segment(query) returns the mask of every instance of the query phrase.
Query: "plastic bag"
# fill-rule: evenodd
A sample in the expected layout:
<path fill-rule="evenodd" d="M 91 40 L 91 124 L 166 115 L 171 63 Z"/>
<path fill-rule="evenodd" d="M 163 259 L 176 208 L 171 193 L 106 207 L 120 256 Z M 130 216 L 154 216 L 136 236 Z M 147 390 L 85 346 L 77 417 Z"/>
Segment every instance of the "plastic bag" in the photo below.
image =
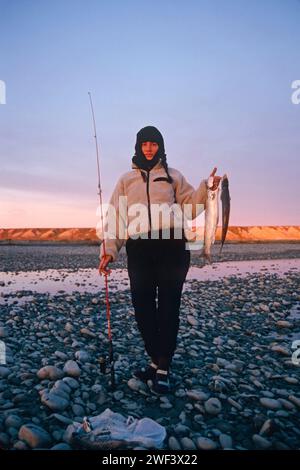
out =
<path fill-rule="evenodd" d="M 73 423 L 74 431 L 72 435 L 73 444 L 83 448 L 92 449 L 113 449 L 121 447 L 132 447 L 138 445 L 147 448 L 161 448 L 164 440 L 166 436 L 166 432 L 165 428 L 153 420 L 149 418 L 136 419 L 131 416 L 127 418 L 120 414 L 113 412 L 108 408 L 97 416 L 84 419 L 83 425 L 78 423 Z"/>

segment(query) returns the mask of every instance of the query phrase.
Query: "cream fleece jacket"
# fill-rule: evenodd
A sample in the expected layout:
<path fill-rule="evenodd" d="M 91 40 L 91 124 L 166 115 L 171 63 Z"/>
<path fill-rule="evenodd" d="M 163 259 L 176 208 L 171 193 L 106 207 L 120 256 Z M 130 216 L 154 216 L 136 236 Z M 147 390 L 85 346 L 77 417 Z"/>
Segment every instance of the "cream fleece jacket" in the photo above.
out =
<path fill-rule="evenodd" d="M 122 175 L 118 181 L 110 200 L 105 225 L 105 252 L 113 257 L 111 261 L 115 261 L 121 248 L 129 236 L 133 237 L 136 233 L 146 233 L 150 230 L 164 229 L 170 227 L 176 227 L 182 225 L 182 216 L 176 217 L 176 210 L 173 205 L 180 207 L 182 211 L 185 211 L 186 219 L 193 219 L 205 209 L 207 194 L 207 179 L 201 181 L 199 187 L 195 190 L 178 170 L 169 167 L 169 173 L 173 180 L 172 184 L 168 183 L 166 172 L 160 160 L 152 169 L 147 179 L 147 173 L 132 163 L 132 170 Z M 99 259 L 103 256 L 103 244 L 102 242 Z M 108 220 L 118 222 L 109 224 Z M 136 223 L 138 217 L 139 223 Z"/>

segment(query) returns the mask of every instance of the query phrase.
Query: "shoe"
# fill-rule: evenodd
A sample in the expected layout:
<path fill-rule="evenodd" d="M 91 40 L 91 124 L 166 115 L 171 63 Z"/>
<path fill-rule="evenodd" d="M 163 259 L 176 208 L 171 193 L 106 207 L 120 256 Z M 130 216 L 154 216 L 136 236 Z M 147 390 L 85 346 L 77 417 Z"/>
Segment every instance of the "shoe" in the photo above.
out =
<path fill-rule="evenodd" d="M 154 381 L 156 377 L 157 365 L 155 368 L 155 365 L 150 365 L 145 369 L 139 369 L 133 372 L 134 377 L 140 380 L 145 383 L 147 383 L 148 380 Z"/>
<path fill-rule="evenodd" d="M 151 389 L 152 392 L 157 395 L 167 394 L 170 392 L 170 388 L 169 375 L 167 371 L 157 370 L 155 378 L 153 382 L 153 385 Z"/>

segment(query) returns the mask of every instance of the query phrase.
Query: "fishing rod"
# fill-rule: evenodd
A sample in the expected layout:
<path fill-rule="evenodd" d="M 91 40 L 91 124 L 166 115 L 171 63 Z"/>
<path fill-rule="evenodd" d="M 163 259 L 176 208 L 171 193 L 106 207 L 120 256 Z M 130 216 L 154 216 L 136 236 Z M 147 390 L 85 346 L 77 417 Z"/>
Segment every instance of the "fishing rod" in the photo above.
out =
<path fill-rule="evenodd" d="M 102 194 L 101 177 L 100 172 L 99 149 L 97 136 L 96 125 L 94 110 L 91 93 L 88 92 L 89 97 L 92 116 L 95 143 L 96 151 L 97 167 L 98 181 L 98 191 L 100 206 L 101 226 L 103 241 L 102 240 L 103 248 L 103 253 L 104 259 L 106 256 L 106 246 L 104 234 L 104 222 L 103 211 Z M 113 344 L 112 340 L 111 323 L 111 314 L 109 298 L 108 276 L 108 272 L 105 271 L 104 276 L 105 282 L 106 312 L 107 324 L 108 328 L 109 350 L 109 357 L 111 380 L 111 388 L 115 390 L 115 382 L 114 359 Z M 105 372 L 105 362 L 103 358 L 99 359 L 101 372 Z"/>

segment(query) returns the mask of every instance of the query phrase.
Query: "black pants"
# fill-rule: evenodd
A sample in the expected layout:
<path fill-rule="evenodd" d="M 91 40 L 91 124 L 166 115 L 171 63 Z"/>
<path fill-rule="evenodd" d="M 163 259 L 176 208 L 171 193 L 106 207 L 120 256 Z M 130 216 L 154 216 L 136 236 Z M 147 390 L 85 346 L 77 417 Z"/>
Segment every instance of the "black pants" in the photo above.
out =
<path fill-rule="evenodd" d="M 139 238 L 135 240 L 129 238 L 126 243 L 126 250 L 128 258 L 128 271 L 131 289 L 132 301 L 134 307 L 137 324 L 145 344 L 145 348 L 149 356 L 158 363 L 161 357 L 168 358 L 170 363 L 176 347 L 176 343 L 179 326 L 179 313 L 182 289 L 190 264 L 190 251 L 185 248 L 186 239 L 143 239 Z"/>

